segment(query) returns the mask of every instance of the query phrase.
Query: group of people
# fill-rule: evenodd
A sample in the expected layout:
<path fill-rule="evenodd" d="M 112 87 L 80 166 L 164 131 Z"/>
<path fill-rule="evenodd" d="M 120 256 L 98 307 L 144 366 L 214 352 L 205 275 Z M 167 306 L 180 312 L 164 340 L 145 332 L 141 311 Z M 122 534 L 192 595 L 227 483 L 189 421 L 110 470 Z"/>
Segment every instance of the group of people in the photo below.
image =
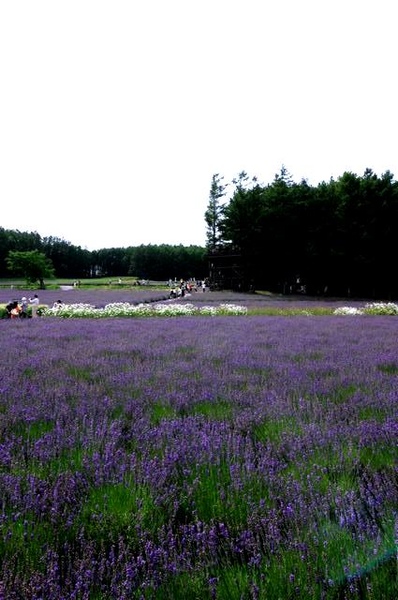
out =
<path fill-rule="evenodd" d="M 197 292 L 200 287 L 205 293 L 207 284 L 205 280 L 199 281 L 192 279 L 186 281 L 182 279 L 178 282 L 169 280 L 168 284 L 170 288 L 169 297 L 171 299 L 175 298 L 184 297 L 186 293 Z"/>
<path fill-rule="evenodd" d="M 7 317 L 12 319 L 19 318 L 36 317 L 39 303 L 39 299 L 37 293 L 33 297 L 29 298 L 29 300 L 25 297 L 23 297 L 19 300 L 12 300 L 6 305 Z M 29 303 L 32 306 L 31 315 L 29 315 L 28 310 Z"/>

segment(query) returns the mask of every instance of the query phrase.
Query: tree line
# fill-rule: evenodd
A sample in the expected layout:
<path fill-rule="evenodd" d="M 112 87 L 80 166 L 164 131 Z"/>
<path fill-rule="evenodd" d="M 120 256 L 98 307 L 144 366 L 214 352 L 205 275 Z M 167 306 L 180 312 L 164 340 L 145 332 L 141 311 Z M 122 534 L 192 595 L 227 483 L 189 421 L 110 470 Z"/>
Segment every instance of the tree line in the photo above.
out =
<path fill-rule="evenodd" d="M 380 176 L 367 168 L 362 176 L 346 171 L 338 178 L 311 187 L 305 179 L 295 183 L 284 165 L 270 184 L 260 184 L 256 177 L 251 178 L 243 171 L 230 183 L 225 184 L 221 174 L 213 175 L 205 218 L 207 226 L 207 244 L 214 284 L 222 287 L 231 285 L 246 290 L 253 288 L 282 293 L 304 292 L 313 295 L 330 295 L 389 298 L 398 297 L 398 283 L 396 274 L 398 226 L 398 184 L 391 172 L 387 171 Z M 227 193 L 232 187 L 232 193 L 228 201 Z"/>
<path fill-rule="evenodd" d="M 30 271 L 38 273 L 37 281 L 44 285 L 43 272 L 64 279 L 78 279 L 127 276 L 162 281 L 177 278 L 210 278 L 211 286 L 245 291 L 260 289 L 283 294 L 302 292 L 310 295 L 349 296 L 390 299 L 398 297 L 398 282 L 396 276 L 398 224 L 398 183 L 389 170 L 379 176 L 367 168 L 362 176 L 346 171 L 338 178 L 312 186 L 304 179 L 297 184 L 284 166 L 271 183 L 263 184 L 243 171 L 228 184 L 219 173 L 212 176 L 208 205 L 204 216 L 207 227 L 207 246 L 140 245 L 123 248 L 107 248 L 91 251 L 56 237 L 42 237 L 36 232 L 23 232 L 0 228 L 0 279 L 15 276 L 17 263 L 30 262 Z"/>
<path fill-rule="evenodd" d="M 6 230 L 0 226 L 0 278 L 9 278 L 18 275 L 17 267 L 29 262 L 29 268 L 32 273 L 38 273 L 36 280 L 43 285 L 43 274 L 71 280 L 102 277 L 122 277 L 127 276 L 160 281 L 177 278 L 187 279 L 192 277 L 203 278 L 207 275 L 207 252 L 205 246 L 161 245 L 143 245 L 124 248 L 108 248 L 92 251 L 76 246 L 65 240 L 55 237 L 42 237 L 36 232 L 21 232 L 17 230 Z"/>

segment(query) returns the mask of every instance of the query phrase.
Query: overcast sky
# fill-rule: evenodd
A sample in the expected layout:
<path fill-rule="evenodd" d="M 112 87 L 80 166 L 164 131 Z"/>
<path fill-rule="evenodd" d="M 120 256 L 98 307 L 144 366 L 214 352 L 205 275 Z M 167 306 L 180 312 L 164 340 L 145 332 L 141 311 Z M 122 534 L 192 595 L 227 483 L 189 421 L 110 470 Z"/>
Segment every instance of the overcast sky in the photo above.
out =
<path fill-rule="evenodd" d="M 91 250 L 145 244 L 206 244 L 204 213 L 207 207 L 212 174 L 219 173 L 229 182 L 242 170 L 268 184 L 284 164 L 296 182 L 305 177 L 312 186 L 349 171 L 362 175 L 367 166 L 380 175 L 388 169 L 398 178 L 398 122 L 396 0 L 36 0 L 0 1 L 0 227 L 58 237 Z"/>

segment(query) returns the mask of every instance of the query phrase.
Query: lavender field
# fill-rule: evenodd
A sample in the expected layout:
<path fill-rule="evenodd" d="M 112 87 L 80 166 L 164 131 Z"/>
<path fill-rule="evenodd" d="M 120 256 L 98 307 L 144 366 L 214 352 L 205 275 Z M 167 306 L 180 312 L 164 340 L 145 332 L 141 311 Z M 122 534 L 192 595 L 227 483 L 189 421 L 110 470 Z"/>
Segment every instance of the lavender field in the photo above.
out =
<path fill-rule="evenodd" d="M 172 300 L 173 305 L 181 306 L 193 303 L 196 307 L 211 306 L 218 306 L 223 303 L 239 305 L 247 308 L 250 314 L 298 314 L 308 311 L 323 314 L 332 314 L 334 309 L 348 305 L 346 299 L 311 298 L 302 296 L 281 296 L 241 293 L 224 291 L 220 292 L 216 291 L 203 293 L 199 291 L 187 294 L 183 297 Z M 112 303 L 126 303 L 131 305 L 150 304 L 161 302 L 169 302 L 169 288 L 152 288 L 131 288 L 92 290 L 85 288 L 73 288 L 67 291 L 61 290 L 39 290 L 40 306 L 45 307 L 51 307 L 57 300 L 61 300 L 65 305 L 89 305 L 100 309 Z M 33 294 L 32 290 L 0 288 L 0 309 L 12 300 L 19 300 L 24 296 L 28 298 Z M 349 306 L 362 306 L 366 301 L 356 300 L 349 300 Z"/>
<path fill-rule="evenodd" d="M 106 304 L 116 302 L 128 302 L 134 304 L 164 300 L 168 297 L 168 289 L 138 289 L 129 288 L 96 290 L 73 288 L 67 291 L 61 290 L 32 290 L 0 288 L 0 303 L 7 303 L 14 298 L 18 300 L 24 296 L 30 298 L 34 293 L 38 293 L 41 304 L 51 306 L 59 299 L 63 302 L 68 304 L 77 303 L 88 303 L 98 307 L 102 307 Z"/>
<path fill-rule="evenodd" d="M 398 596 L 396 540 L 398 519 L 397 420 L 398 392 L 397 318 L 392 317 L 308 316 L 280 317 L 270 316 L 186 317 L 135 319 L 58 319 L 0 320 L 1 369 L 0 430 L 0 598 L 33 600 L 182 599 L 392 599 Z"/>

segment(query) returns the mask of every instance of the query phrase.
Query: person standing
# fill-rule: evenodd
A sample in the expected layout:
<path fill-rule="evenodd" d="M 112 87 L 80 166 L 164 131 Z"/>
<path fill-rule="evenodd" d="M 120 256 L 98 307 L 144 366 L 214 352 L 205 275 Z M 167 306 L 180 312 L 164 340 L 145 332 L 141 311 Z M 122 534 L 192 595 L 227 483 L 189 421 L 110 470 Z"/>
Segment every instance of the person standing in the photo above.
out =
<path fill-rule="evenodd" d="M 26 297 L 22 297 L 20 304 L 21 309 L 20 316 L 20 317 L 24 318 L 28 317 L 28 311 L 27 313 L 28 305 L 27 299 Z"/>
<path fill-rule="evenodd" d="M 36 317 L 37 315 L 37 311 L 39 303 L 39 299 L 37 294 L 36 294 L 31 298 L 29 298 L 29 301 L 32 306 L 32 317 Z"/>

